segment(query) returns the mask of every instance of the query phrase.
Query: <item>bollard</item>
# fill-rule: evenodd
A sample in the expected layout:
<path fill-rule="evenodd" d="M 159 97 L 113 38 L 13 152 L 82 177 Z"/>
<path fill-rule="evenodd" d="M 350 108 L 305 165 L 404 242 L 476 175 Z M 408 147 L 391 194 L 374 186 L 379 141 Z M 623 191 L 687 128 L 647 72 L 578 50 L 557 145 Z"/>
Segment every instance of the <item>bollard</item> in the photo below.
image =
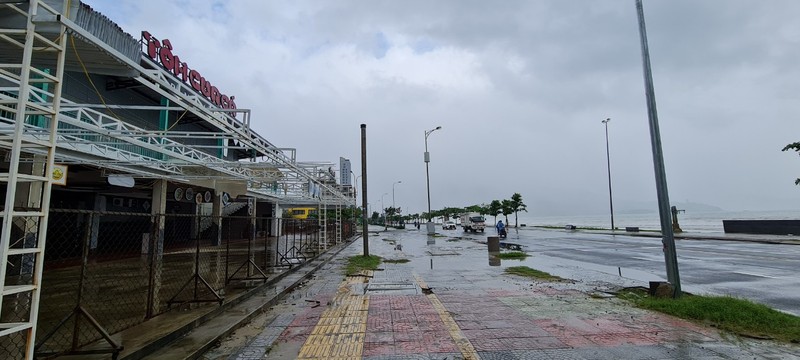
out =
<path fill-rule="evenodd" d="M 499 237 L 495 236 L 490 236 L 486 239 L 488 239 L 487 244 L 488 242 L 488 251 L 491 252 L 500 252 L 500 241 Z"/>
<path fill-rule="evenodd" d="M 501 264 L 501 260 L 499 256 L 499 253 L 495 252 L 490 252 L 488 253 L 489 261 L 489 266 L 500 266 Z"/>

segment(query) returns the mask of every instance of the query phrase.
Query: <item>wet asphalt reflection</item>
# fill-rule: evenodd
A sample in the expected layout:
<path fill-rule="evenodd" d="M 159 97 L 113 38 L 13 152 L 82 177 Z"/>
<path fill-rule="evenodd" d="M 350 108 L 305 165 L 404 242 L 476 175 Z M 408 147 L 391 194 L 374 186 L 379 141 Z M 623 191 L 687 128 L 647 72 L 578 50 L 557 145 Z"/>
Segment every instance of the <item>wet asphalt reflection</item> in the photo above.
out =
<path fill-rule="evenodd" d="M 444 230 L 437 228 L 436 236 L 427 236 L 423 230 L 392 230 L 371 234 L 370 241 L 387 241 L 401 244 L 400 248 L 386 254 L 377 254 L 389 258 L 407 258 L 419 274 L 436 274 L 437 269 L 484 273 L 480 278 L 489 278 L 498 275 L 498 270 L 510 266 L 526 266 L 565 278 L 577 280 L 588 290 L 606 287 L 648 286 L 648 281 L 666 281 L 666 272 L 660 238 L 582 233 L 572 231 L 529 228 L 511 229 L 505 243 L 519 244 L 530 256 L 523 260 L 501 260 L 488 254 L 486 242 L 488 236 L 495 236 L 494 231 L 489 229 L 483 234 L 466 233 L 461 230 Z M 749 299 L 800 316 L 800 278 L 795 274 L 800 267 L 800 246 L 714 240 L 678 240 L 676 245 L 682 286 L 684 291 L 699 294 L 728 295 Z"/>

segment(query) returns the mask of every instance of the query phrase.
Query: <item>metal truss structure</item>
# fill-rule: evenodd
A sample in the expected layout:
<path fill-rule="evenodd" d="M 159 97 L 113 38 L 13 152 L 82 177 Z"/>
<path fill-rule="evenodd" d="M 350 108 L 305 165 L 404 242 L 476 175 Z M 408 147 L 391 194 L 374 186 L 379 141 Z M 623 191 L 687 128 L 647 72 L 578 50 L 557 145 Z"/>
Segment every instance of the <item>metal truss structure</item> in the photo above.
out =
<path fill-rule="evenodd" d="M 250 111 L 245 109 L 220 109 L 143 53 L 137 63 L 64 16 L 58 17 L 59 22 L 65 26 L 70 36 L 92 46 L 98 53 L 108 57 L 137 74 L 134 78 L 138 86 L 144 86 L 170 101 L 172 106 L 113 105 L 103 104 L 78 104 L 62 100 L 59 117 L 57 162 L 68 164 L 85 164 L 116 171 L 133 177 L 162 178 L 178 181 L 186 181 L 199 178 L 208 179 L 247 179 L 250 193 L 281 203 L 315 203 L 321 201 L 333 204 L 347 204 L 352 199 L 341 191 L 335 183 L 322 174 L 331 163 L 298 163 L 293 149 L 278 148 L 250 128 Z M 190 113 L 216 129 L 208 132 L 158 131 L 139 128 L 114 115 L 116 110 L 149 110 L 153 111 L 176 110 Z M 246 161 L 226 161 L 209 154 L 211 150 L 223 149 L 242 149 L 252 152 L 254 156 Z M 32 138 L 45 138 L 49 135 L 46 129 L 32 125 L 25 125 L 24 134 Z M 187 145 L 179 141 L 185 138 L 219 140 L 225 145 Z M 7 97 L 16 92 L 16 88 L 0 87 L 0 96 Z M 309 184 L 314 184 L 322 190 L 316 196 L 309 192 Z M 0 133 L 8 134 L 11 127 L 0 127 Z M 13 124 L 13 119 L 0 119 L 7 125 Z M 46 97 L 52 95 L 42 90 L 41 96 Z"/>
<path fill-rule="evenodd" d="M 323 210 L 332 205 L 337 210 L 337 220 L 341 218 L 341 206 L 353 205 L 353 198 L 339 187 L 330 171 L 331 163 L 302 163 L 297 161 L 294 149 L 278 148 L 250 128 L 251 111 L 243 109 L 220 109 L 142 52 L 138 58 L 132 58 L 76 23 L 69 11 L 78 11 L 79 1 L 57 0 L 0 1 L 0 10 L 4 16 L 0 25 L 0 148 L 8 154 L 9 172 L 0 175 L 0 181 L 7 187 L 0 244 L 0 286 L 4 301 L 9 296 L 28 293 L 29 317 L 17 321 L 0 323 L 0 337 L 23 333 L 28 344 L 26 356 L 31 359 L 35 333 L 49 201 L 54 163 L 90 166 L 102 170 L 103 174 L 186 182 L 198 180 L 232 180 L 247 183 L 247 196 L 284 204 L 318 204 Z M 169 106 L 105 104 L 81 104 L 60 97 L 65 68 L 88 70 L 90 73 L 95 65 L 108 75 L 110 67 L 116 72 L 129 74 L 133 86 L 144 88 L 168 101 Z M 132 124 L 116 112 L 179 111 L 203 123 L 210 131 L 178 131 L 146 129 Z M 14 256 L 23 264 L 32 264 L 28 282 L 23 285 L 6 285 L 6 264 Z M 237 161 L 225 160 L 211 154 L 232 150 L 250 154 L 248 158 Z M 30 190 L 23 200 L 14 195 L 23 184 L 41 192 L 41 198 L 33 202 Z M 24 228 L 22 246 L 11 229 Z M 21 169 L 35 169 L 25 174 Z"/>

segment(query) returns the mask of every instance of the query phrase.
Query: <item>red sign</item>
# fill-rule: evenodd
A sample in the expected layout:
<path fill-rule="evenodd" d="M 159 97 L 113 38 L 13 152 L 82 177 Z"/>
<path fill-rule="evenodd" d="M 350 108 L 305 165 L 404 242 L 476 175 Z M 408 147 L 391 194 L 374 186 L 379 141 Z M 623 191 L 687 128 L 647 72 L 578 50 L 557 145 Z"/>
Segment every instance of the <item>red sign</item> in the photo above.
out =
<path fill-rule="evenodd" d="M 197 71 L 189 68 L 186 62 L 181 62 L 179 57 L 172 53 L 173 47 L 168 39 L 160 41 L 154 37 L 147 31 L 142 31 L 142 42 L 147 45 L 147 49 L 146 54 L 184 82 L 190 84 L 192 88 L 201 94 L 209 100 L 215 105 L 224 109 L 236 109 L 236 105 L 234 101 L 235 97 L 223 94 Z"/>

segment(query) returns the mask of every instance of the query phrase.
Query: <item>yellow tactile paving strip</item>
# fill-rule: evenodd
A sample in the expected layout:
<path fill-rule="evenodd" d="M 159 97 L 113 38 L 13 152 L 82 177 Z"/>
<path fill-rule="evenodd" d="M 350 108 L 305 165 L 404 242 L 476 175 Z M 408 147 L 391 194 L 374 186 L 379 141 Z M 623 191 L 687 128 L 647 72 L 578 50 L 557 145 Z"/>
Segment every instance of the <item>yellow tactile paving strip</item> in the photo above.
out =
<path fill-rule="evenodd" d="M 427 293 L 426 295 L 439 315 L 455 343 L 465 360 L 475 360 L 480 359 L 475 349 L 469 341 L 463 334 L 454 319 L 450 315 L 450 314 L 436 296 L 434 293 Z M 421 289 L 430 289 L 424 281 L 419 275 L 414 274 L 415 280 Z"/>
<path fill-rule="evenodd" d="M 363 350 L 369 304 L 368 296 L 354 293 L 350 290 L 356 285 L 364 283 L 373 275 L 372 271 L 364 271 L 359 276 L 346 278 L 340 285 L 336 295 L 322 315 L 300 350 L 298 359 L 361 359 Z"/>

